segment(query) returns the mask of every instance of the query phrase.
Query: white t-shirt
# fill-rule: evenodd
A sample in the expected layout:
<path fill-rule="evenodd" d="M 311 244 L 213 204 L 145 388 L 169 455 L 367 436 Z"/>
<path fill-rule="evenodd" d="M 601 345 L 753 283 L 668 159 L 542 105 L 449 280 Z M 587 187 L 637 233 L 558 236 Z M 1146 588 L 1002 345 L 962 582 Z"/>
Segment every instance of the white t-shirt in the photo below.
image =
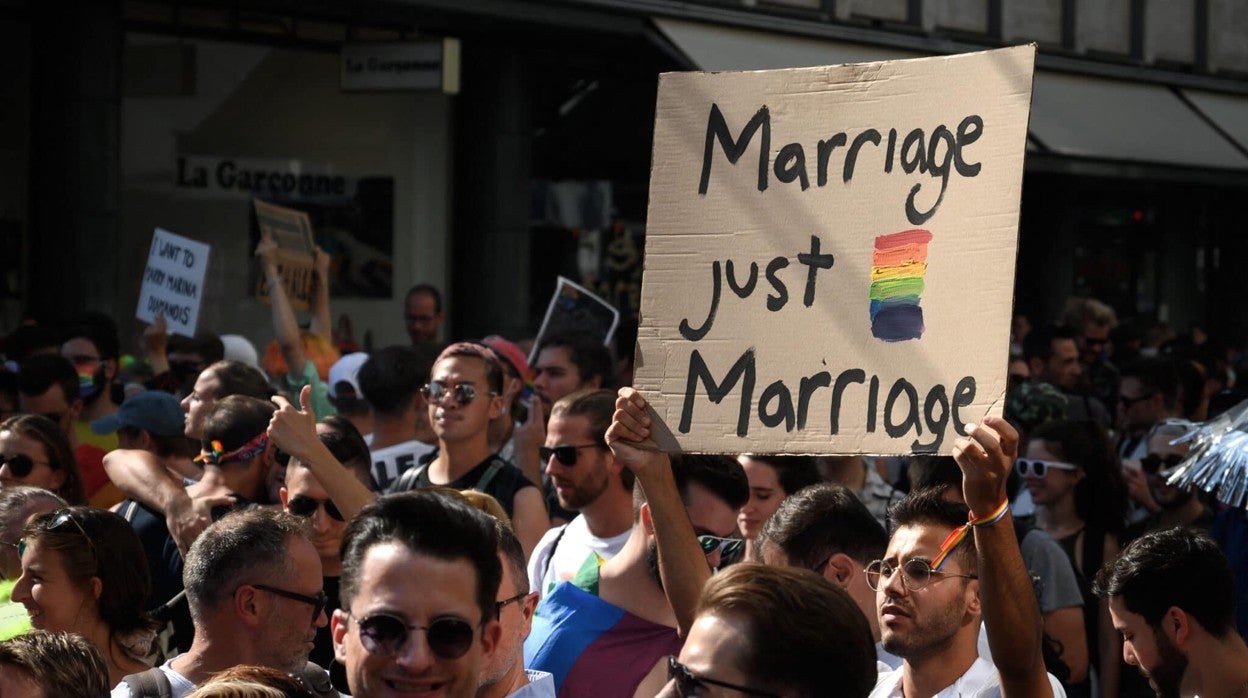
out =
<path fill-rule="evenodd" d="M 172 659 L 159 666 L 159 668 L 169 681 L 172 688 L 172 698 L 183 698 L 197 687 L 183 676 L 171 668 L 170 664 Z M 112 689 L 110 698 L 133 698 L 128 685 L 123 681 Z"/>
<path fill-rule="evenodd" d="M 567 524 L 548 530 L 539 541 L 529 559 L 528 572 L 531 590 L 538 591 L 543 597 L 548 590 L 560 581 L 570 580 L 582 566 L 591 551 L 596 553 L 605 560 L 611 559 L 621 550 L 631 533 L 631 528 L 616 536 L 608 538 L 600 538 L 591 534 L 583 516 L 579 515 Z"/>
<path fill-rule="evenodd" d="M 420 458 L 434 450 L 433 446 L 417 440 L 412 440 L 383 448 L 370 450 L 370 456 L 372 463 L 372 474 L 379 491 L 383 491 L 406 470 L 416 466 Z"/>
<path fill-rule="evenodd" d="M 967 671 L 952 684 L 930 698 L 1000 698 L 1001 692 L 999 675 L 994 665 L 981 657 L 977 657 L 975 661 Z M 868 698 L 903 698 L 902 676 L 905 666 L 880 674 L 876 685 Z M 1053 675 L 1047 674 L 1055 698 L 1066 698 L 1066 693 L 1058 680 Z"/>

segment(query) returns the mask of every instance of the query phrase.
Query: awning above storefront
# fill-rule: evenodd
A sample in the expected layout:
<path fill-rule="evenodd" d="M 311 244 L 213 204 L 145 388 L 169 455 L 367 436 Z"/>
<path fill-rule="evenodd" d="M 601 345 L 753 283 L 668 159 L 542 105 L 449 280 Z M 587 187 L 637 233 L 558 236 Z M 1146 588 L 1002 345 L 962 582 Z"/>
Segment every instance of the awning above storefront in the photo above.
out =
<path fill-rule="evenodd" d="M 1248 98 L 1208 92 L 1184 91 L 1188 98 L 1165 86 L 1040 70 L 1036 73 L 1029 133 L 1029 152 L 1087 160 L 1170 165 L 1185 167 L 1248 170 L 1244 144 L 1248 142 Z M 913 58 L 920 54 L 868 45 L 795 36 L 665 18 L 653 18 L 658 28 L 699 69 L 712 71 L 770 69 Z"/>

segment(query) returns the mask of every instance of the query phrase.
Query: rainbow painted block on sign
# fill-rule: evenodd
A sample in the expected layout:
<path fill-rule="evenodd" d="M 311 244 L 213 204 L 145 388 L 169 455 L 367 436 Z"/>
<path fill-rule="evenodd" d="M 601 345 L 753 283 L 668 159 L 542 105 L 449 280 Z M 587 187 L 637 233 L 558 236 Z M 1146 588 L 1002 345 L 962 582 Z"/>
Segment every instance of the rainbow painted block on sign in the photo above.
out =
<path fill-rule="evenodd" d="M 915 229 L 875 237 L 870 290 L 870 312 L 873 336 L 883 341 L 894 342 L 921 338 L 924 330 L 923 316 L 920 304 L 927 264 L 927 249 L 933 235 L 928 230 Z"/>

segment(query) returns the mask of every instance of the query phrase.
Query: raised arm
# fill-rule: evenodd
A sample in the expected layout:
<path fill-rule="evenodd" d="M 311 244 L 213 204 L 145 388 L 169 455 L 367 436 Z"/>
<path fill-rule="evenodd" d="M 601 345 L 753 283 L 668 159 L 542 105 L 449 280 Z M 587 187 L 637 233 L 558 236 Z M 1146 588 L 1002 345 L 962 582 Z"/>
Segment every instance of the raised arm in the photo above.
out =
<path fill-rule="evenodd" d="M 103 465 L 111 481 L 127 496 L 164 514 L 167 528 L 183 555 L 195 539 L 212 521 L 211 512 L 214 507 L 232 505 L 235 500 L 231 497 L 190 497 L 182 484 L 174 479 L 153 453 L 142 450 L 117 449 L 105 455 Z"/>
<path fill-rule="evenodd" d="M 293 309 L 285 290 L 277 263 L 277 245 L 270 236 L 264 235 L 256 248 L 255 255 L 259 259 L 268 288 L 274 331 L 282 354 L 287 366 L 287 375 L 293 378 L 301 379 L 306 361 L 298 326 Z"/>
<path fill-rule="evenodd" d="M 1000 677 L 1002 693 L 1006 698 L 1052 698 L 1053 692 L 1048 681 L 1042 654 L 1042 621 L 1033 586 L 1020 552 L 1009 509 L 993 524 L 972 526 L 977 551 L 980 599 L 990 647 Z M 1018 434 L 1003 418 L 988 416 L 981 425 L 967 424 L 967 435 L 954 444 L 953 454 L 963 472 L 963 493 L 974 520 L 988 519 L 1006 500 L 1006 481 L 1017 456 Z"/>
<path fill-rule="evenodd" d="M 310 327 L 312 332 L 324 338 L 329 345 L 334 345 L 329 297 L 329 274 L 331 257 L 317 245 L 314 252 L 315 287 L 313 301 L 313 315 Z"/>
<path fill-rule="evenodd" d="M 676 617 L 680 636 L 685 637 L 695 618 L 695 610 L 701 591 L 711 572 L 677 488 L 669 457 L 659 450 L 650 436 L 651 418 L 647 413 L 645 399 L 631 387 L 620 388 L 612 423 L 606 434 L 606 441 L 617 459 L 634 473 L 644 492 L 658 550 L 659 567 L 665 593 Z"/>
<path fill-rule="evenodd" d="M 280 406 L 271 419 L 267 434 L 276 446 L 297 459 L 310 470 L 346 519 L 350 520 L 364 506 L 376 498 L 376 494 L 367 488 L 338 461 L 324 444 L 316 433 L 316 419 L 310 405 L 312 387 L 304 386 L 299 396 L 302 409 L 297 409 L 281 395 L 271 399 Z"/>
<path fill-rule="evenodd" d="M 163 313 L 157 313 L 152 324 L 144 328 L 143 333 L 144 349 L 148 363 L 154 375 L 159 375 L 170 370 L 167 355 L 167 345 L 168 341 L 167 326 Z"/>

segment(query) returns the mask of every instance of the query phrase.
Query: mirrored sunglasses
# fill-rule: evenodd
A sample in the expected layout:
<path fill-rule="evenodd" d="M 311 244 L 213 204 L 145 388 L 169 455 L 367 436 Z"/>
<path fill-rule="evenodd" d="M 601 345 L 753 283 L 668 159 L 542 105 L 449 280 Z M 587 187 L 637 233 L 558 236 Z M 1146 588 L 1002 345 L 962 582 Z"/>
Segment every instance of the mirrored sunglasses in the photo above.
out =
<path fill-rule="evenodd" d="M 434 404 L 441 404 L 449 394 L 459 406 L 464 406 L 472 402 L 477 396 L 477 389 L 472 383 L 460 383 L 451 387 L 439 381 L 432 381 L 421 388 L 421 393 L 424 398 Z"/>
<path fill-rule="evenodd" d="M 409 624 L 403 619 L 387 613 L 377 613 L 358 620 L 358 629 L 362 646 L 372 654 L 384 657 L 392 656 L 402 651 L 412 631 L 425 631 L 430 650 L 439 657 L 446 660 L 458 659 L 468 652 L 474 640 L 476 630 L 467 621 L 457 618 L 440 618 L 425 626 Z"/>
<path fill-rule="evenodd" d="M 736 559 L 744 547 L 744 540 L 739 538 L 729 538 L 710 535 L 698 535 L 698 541 L 705 555 L 709 555 L 718 549 L 721 559 L 721 566 Z"/>

